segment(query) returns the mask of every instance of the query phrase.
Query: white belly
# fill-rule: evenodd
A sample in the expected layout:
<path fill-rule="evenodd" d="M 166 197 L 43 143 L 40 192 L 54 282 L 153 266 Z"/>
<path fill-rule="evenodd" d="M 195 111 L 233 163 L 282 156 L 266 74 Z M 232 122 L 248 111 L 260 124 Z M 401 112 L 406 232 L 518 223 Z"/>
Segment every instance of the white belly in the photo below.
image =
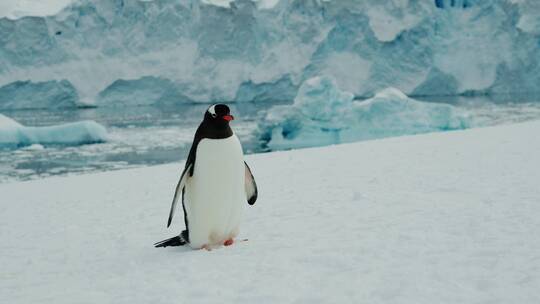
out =
<path fill-rule="evenodd" d="M 205 245 L 220 245 L 226 240 L 237 236 L 243 208 L 246 203 L 244 185 L 245 173 L 243 155 L 241 145 L 235 134 L 225 139 L 204 139 L 199 142 L 197 149 L 193 176 L 186 181 L 185 196 L 185 206 L 188 219 L 190 246 L 194 248 L 200 248 Z"/>

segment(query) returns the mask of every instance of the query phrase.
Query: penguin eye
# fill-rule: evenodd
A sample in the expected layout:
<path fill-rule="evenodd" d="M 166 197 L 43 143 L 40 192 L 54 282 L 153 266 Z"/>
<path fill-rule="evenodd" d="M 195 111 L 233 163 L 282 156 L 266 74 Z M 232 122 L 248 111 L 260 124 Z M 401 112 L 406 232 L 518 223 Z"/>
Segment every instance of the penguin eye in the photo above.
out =
<path fill-rule="evenodd" d="M 217 114 L 213 113 L 210 115 L 214 118 L 218 117 L 217 116 Z"/>

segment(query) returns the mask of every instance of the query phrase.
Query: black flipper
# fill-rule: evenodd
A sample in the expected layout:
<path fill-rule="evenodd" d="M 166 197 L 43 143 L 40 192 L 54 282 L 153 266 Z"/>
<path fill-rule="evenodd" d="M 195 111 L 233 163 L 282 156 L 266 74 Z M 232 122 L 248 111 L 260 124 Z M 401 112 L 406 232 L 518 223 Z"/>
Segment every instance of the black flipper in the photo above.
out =
<path fill-rule="evenodd" d="M 176 209 L 176 206 L 180 193 L 183 197 L 183 192 L 185 184 L 187 180 L 190 175 L 188 172 L 192 166 L 191 164 L 188 164 L 184 170 L 175 190 L 175 192 L 171 206 L 171 208 L 168 220 L 167 227 L 171 226 L 170 225 Z"/>
<path fill-rule="evenodd" d="M 249 205 L 253 205 L 256 201 L 258 196 L 258 191 L 256 183 L 254 178 L 249 167 L 245 161 L 245 186 L 246 198 Z"/>

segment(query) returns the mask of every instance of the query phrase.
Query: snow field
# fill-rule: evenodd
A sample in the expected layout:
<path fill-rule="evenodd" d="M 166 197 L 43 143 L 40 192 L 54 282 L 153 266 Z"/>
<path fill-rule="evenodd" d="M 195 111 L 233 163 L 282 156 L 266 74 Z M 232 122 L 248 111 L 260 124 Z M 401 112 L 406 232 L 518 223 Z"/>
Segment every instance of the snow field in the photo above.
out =
<path fill-rule="evenodd" d="M 247 208 L 240 238 L 250 240 L 208 252 L 179 248 L 154 249 L 152 243 L 180 232 L 183 226 L 180 216 L 168 231 L 165 226 L 173 190 L 182 168 L 180 163 L 146 168 L 40 180 L 0 185 L 0 302 L 12 303 L 359 303 L 539 303 L 540 245 L 539 241 L 540 181 L 540 121 L 479 129 L 385 139 L 327 147 L 246 156 L 259 186 L 260 196 L 255 206 Z"/>

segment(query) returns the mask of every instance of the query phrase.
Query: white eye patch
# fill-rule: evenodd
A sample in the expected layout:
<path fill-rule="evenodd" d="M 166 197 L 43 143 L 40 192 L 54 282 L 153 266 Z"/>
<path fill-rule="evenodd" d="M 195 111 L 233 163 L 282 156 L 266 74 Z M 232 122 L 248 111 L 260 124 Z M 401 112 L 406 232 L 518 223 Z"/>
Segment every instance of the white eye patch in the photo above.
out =
<path fill-rule="evenodd" d="M 215 108 L 216 104 L 215 104 L 211 106 L 210 106 L 207 111 L 208 112 L 214 117 L 216 116 Z"/>

